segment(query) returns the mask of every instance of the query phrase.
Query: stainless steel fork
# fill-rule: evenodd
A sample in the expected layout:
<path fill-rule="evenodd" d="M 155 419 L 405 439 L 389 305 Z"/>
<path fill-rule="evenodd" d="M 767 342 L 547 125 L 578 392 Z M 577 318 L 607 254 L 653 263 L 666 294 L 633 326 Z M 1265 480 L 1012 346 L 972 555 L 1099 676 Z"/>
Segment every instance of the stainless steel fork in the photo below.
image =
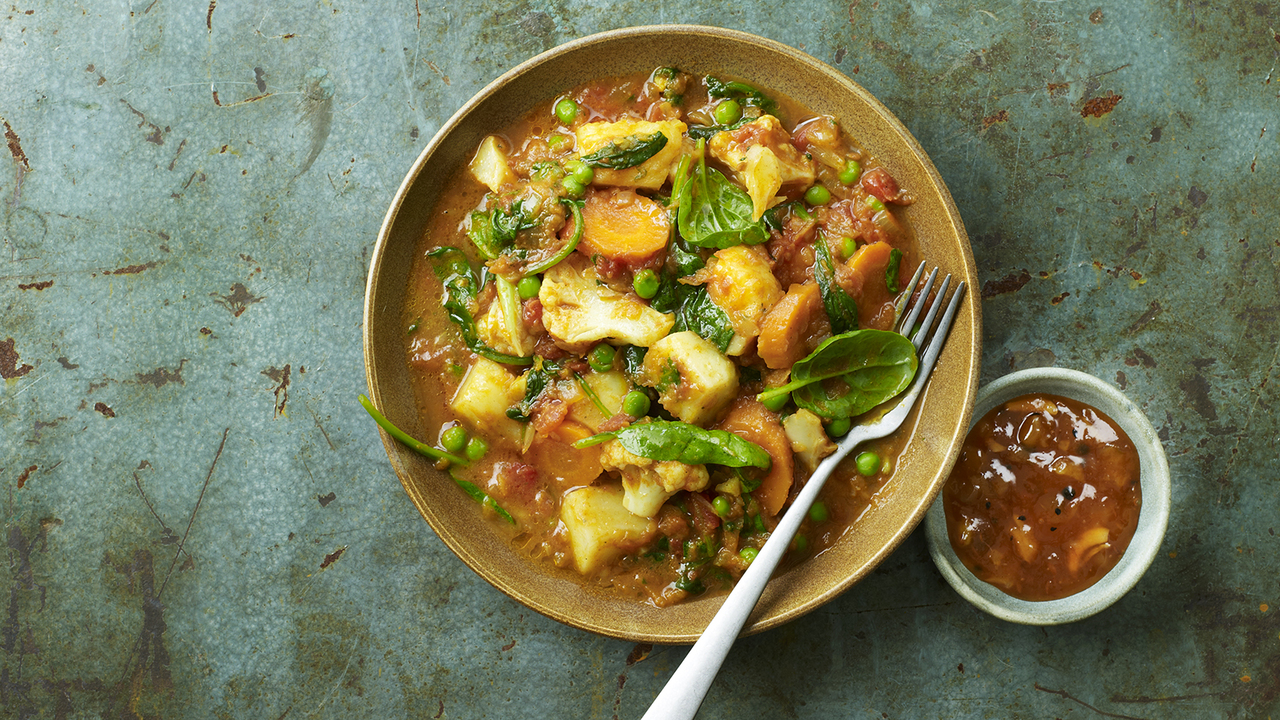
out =
<path fill-rule="evenodd" d="M 938 271 L 936 267 L 919 291 L 915 292 L 925 267 L 923 263 L 918 268 L 898 304 L 897 331 L 911 338 L 920 358 L 917 373 L 910 387 L 890 410 L 872 422 L 855 427 L 837 443 L 837 450 L 821 462 L 781 519 L 765 544 L 710 623 L 644 716 L 642 720 L 689 720 L 694 717 L 719 669 L 758 601 L 769 579 L 821 489 L 839 462 L 863 442 L 887 436 L 900 427 L 917 400 L 937 360 L 964 294 L 965 282 L 959 282 L 935 330 L 931 332 L 938 310 L 944 303 L 951 276 L 945 276 L 931 304 L 930 295 Z M 926 305 L 928 309 L 922 321 L 918 318 Z M 920 350 L 927 339 L 928 346 Z"/>

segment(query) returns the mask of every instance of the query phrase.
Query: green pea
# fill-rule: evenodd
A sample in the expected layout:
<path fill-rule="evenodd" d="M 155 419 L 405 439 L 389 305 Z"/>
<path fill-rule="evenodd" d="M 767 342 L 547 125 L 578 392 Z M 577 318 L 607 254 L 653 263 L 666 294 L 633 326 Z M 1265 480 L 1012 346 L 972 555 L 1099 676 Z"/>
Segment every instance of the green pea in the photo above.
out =
<path fill-rule="evenodd" d="M 816 501 L 810 508 L 808 514 L 809 519 L 816 523 L 821 523 L 826 521 L 829 517 L 828 509 L 822 501 Z"/>
<path fill-rule="evenodd" d="M 612 346 L 605 343 L 599 343 L 590 352 L 588 356 L 588 362 L 592 369 L 598 372 L 606 372 L 612 368 L 616 352 Z"/>
<path fill-rule="evenodd" d="M 717 515 L 723 518 L 727 516 L 730 510 L 730 503 L 723 495 L 717 495 L 712 502 L 713 509 Z"/>
<path fill-rule="evenodd" d="M 539 277 L 535 275 L 531 275 L 523 278 L 519 281 L 516 288 L 520 299 L 530 299 L 537 296 L 541 287 L 541 281 Z"/>
<path fill-rule="evenodd" d="M 636 273 L 633 279 L 633 286 L 637 295 L 645 299 L 650 299 L 656 296 L 660 288 L 660 280 L 657 274 L 651 269 L 645 268 Z"/>
<path fill-rule="evenodd" d="M 570 137 L 565 135 L 552 135 L 548 140 L 548 145 L 551 150 L 555 152 L 560 152 L 566 149 L 571 141 Z"/>
<path fill-rule="evenodd" d="M 790 546 L 791 549 L 798 553 L 805 553 L 808 549 L 808 539 L 803 535 L 796 535 Z"/>
<path fill-rule="evenodd" d="M 774 412 L 778 412 L 787 404 L 790 399 L 790 393 L 783 393 L 766 398 L 763 403 L 766 409 Z"/>
<path fill-rule="evenodd" d="M 861 475 L 869 477 L 875 475 L 881 469 L 882 463 L 881 458 L 875 453 L 870 451 L 866 451 L 859 454 L 856 458 L 855 463 L 858 471 Z"/>
<path fill-rule="evenodd" d="M 488 443 L 478 437 L 473 437 L 467 443 L 465 447 L 465 455 L 469 460 L 477 461 L 484 457 L 489 448 Z"/>
<path fill-rule="evenodd" d="M 624 398 L 622 406 L 623 412 L 633 417 L 638 418 L 643 417 L 647 415 L 651 406 L 651 400 L 644 392 L 637 390 L 631 390 Z"/>
<path fill-rule="evenodd" d="M 574 160 L 566 163 L 566 170 L 572 178 L 584 186 L 590 185 L 594 178 L 594 169 L 586 163 L 579 160 Z"/>
<path fill-rule="evenodd" d="M 460 425 L 453 425 L 444 431 L 441 436 L 440 441 L 444 449 L 451 453 L 458 453 L 463 451 L 467 443 L 467 433 L 464 427 Z"/>
<path fill-rule="evenodd" d="M 571 98 L 566 97 L 558 101 L 554 108 L 554 113 L 558 120 L 566 125 L 572 124 L 576 118 L 579 110 L 577 103 Z"/>
<path fill-rule="evenodd" d="M 841 238 L 842 251 L 845 258 L 847 259 L 853 256 L 856 251 L 856 240 L 846 236 Z"/>
<path fill-rule="evenodd" d="M 849 160 L 844 169 L 839 172 L 838 177 L 841 183 L 845 185 L 851 185 L 858 180 L 861 173 L 861 167 L 857 160 Z"/>
<path fill-rule="evenodd" d="M 882 201 L 875 197 L 870 195 L 866 196 L 865 204 L 874 212 L 880 212 L 886 209 Z"/>
<path fill-rule="evenodd" d="M 581 197 L 585 191 L 585 186 L 570 175 L 566 177 L 560 182 L 567 195 L 572 198 Z"/>
<path fill-rule="evenodd" d="M 738 552 L 741 558 L 749 563 L 753 562 L 758 555 L 759 551 L 753 547 L 744 547 Z"/>
<path fill-rule="evenodd" d="M 732 99 L 727 99 L 718 104 L 714 110 L 714 116 L 717 123 L 723 125 L 728 125 L 738 121 L 742 116 L 742 111 L 740 103 Z"/>
<path fill-rule="evenodd" d="M 831 199 L 830 191 L 821 185 L 814 185 L 805 192 L 804 199 L 810 206 L 826 205 Z"/>
<path fill-rule="evenodd" d="M 837 418 L 826 424 L 826 428 L 827 432 L 830 437 L 841 437 L 848 433 L 852 424 L 850 418 Z"/>

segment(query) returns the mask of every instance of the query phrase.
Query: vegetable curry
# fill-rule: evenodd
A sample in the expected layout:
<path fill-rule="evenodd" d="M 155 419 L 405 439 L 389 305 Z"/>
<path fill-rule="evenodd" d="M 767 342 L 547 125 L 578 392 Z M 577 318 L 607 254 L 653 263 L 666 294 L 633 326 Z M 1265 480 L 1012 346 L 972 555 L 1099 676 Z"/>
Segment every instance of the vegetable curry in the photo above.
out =
<path fill-rule="evenodd" d="M 418 449 L 435 458 L 521 551 L 624 595 L 663 607 L 697 594 L 727 590 L 748 566 L 796 492 L 857 418 L 909 386 L 917 364 L 913 346 L 892 330 L 920 253 L 898 213 L 912 198 L 838 123 L 745 83 L 661 67 L 648 75 L 606 79 L 576 89 L 481 143 L 438 207 L 415 261 L 403 321 L 417 404 L 436 446 Z M 890 475 L 904 440 L 889 438 L 840 468 L 814 506 L 787 554 L 790 564 L 819 553 L 849 530 Z"/>

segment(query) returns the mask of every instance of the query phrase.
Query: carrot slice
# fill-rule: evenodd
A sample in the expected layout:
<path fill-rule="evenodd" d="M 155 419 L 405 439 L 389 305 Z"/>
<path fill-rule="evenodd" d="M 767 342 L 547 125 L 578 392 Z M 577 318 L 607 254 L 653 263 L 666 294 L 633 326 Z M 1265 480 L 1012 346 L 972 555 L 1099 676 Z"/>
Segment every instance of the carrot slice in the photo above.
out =
<path fill-rule="evenodd" d="M 717 428 L 731 432 L 759 445 L 768 452 L 772 459 L 770 471 L 752 494 L 768 516 L 776 516 L 786 501 L 794 478 L 794 461 L 790 442 L 776 415 L 768 410 L 757 400 L 748 397 L 737 399 Z"/>
<path fill-rule="evenodd" d="M 788 368 L 807 354 L 804 337 L 814 311 L 821 307 L 821 296 L 815 283 L 792 284 L 783 298 L 776 303 L 763 318 L 757 346 L 757 353 L 770 369 Z"/>
<path fill-rule="evenodd" d="M 670 234 L 670 222 L 666 209 L 660 204 L 629 189 L 613 189 L 588 193 L 582 211 L 584 231 L 580 247 L 588 256 L 601 255 L 614 260 L 635 264 L 653 257 L 665 248 Z"/>

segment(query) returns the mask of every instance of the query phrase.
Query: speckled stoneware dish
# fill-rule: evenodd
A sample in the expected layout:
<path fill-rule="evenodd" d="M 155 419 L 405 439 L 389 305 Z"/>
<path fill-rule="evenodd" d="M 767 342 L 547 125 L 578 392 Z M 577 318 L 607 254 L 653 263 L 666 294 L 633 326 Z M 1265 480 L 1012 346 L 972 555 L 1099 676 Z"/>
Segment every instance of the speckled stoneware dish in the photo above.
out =
<path fill-rule="evenodd" d="M 881 103 L 838 71 L 802 53 L 766 39 L 724 29 L 684 26 L 656 26 L 619 30 L 583 38 L 544 53 L 504 74 L 464 105 L 432 139 L 408 173 L 388 210 L 370 266 L 364 314 L 364 354 L 371 399 L 391 421 L 418 438 L 429 437 L 417 416 L 406 364 L 405 335 L 399 321 L 413 254 L 445 185 L 466 165 L 482 138 L 517 121 L 535 106 L 589 81 L 672 65 L 693 72 L 733 76 L 792 99 L 818 113 L 836 116 L 847 130 L 884 165 L 917 200 L 904 211 L 927 260 L 977 288 L 975 265 L 962 221 L 936 169 L 914 138 Z M 981 333 L 979 304 L 971 289 L 921 403 L 902 431 L 911 434 L 910 444 L 890 482 L 852 532 L 823 554 L 772 580 L 747 631 L 769 629 L 812 610 L 850 587 L 884 559 L 919 523 L 957 456 L 977 388 Z M 498 589 L 536 611 L 576 627 L 619 638 L 660 643 L 687 643 L 696 640 L 722 601 L 705 597 L 664 610 L 611 597 L 519 555 L 481 519 L 480 508 L 429 462 L 382 435 L 391 462 L 408 495 L 435 532 L 462 561 Z"/>
<path fill-rule="evenodd" d="M 1133 588 L 1159 551 L 1166 528 L 1171 507 L 1171 480 L 1165 455 L 1155 430 L 1142 412 L 1116 388 L 1088 374 L 1062 368 L 1037 368 L 1015 372 L 986 385 L 980 391 L 973 411 L 973 423 L 1002 402 L 1027 394 L 1041 393 L 1068 397 L 1092 406 L 1118 423 L 1133 443 L 1139 454 L 1142 500 L 1138 526 L 1127 550 L 1115 567 L 1092 586 L 1074 595 L 1057 600 L 1032 602 L 1015 598 L 976 577 L 960 561 L 949 541 L 942 497 L 938 496 L 929 512 L 926 527 L 930 552 L 941 573 L 959 594 L 982 610 L 1007 621 L 1031 625 L 1055 625 L 1080 620 L 1104 610 Z"/>

